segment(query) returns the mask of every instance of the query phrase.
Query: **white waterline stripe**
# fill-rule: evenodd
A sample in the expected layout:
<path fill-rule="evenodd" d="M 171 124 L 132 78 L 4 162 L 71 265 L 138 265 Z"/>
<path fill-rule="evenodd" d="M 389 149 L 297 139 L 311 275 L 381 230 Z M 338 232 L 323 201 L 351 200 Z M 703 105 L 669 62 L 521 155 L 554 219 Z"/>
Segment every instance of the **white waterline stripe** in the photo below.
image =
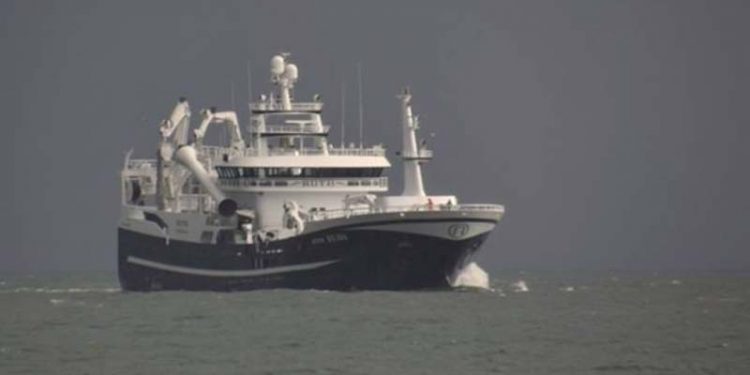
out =
<path fill-rule="evenodd" d="M 331 264 L 339 262 L 341 260 L 334 260 L 303 264 L 286 266 L 274 267 L 264 269 L 250 270 L 216 270 L 193 268 L 171 265 L 147 260 L 128 255 L 127 262 L 161 270 L 179 273 L 203 276 L 222 277 L 236 277 L 259 276 L 309 270 L 319 268 Z"/>

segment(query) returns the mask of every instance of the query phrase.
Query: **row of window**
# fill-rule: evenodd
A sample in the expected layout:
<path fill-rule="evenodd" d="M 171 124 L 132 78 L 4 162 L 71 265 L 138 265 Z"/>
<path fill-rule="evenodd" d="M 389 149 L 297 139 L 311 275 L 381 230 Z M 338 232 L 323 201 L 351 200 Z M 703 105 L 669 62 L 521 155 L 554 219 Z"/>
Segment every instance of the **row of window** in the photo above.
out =
<path fill-rule="evenodd" d="M 224 179 L 247 178 L 359 178 L 380 177 L 384 168 L 254 168 L 232 167 L 215 167 L 220 178 Z"/>
<path fill-rule="evenodd" d="M 225 187 L 286 187 L 291 186 L 297 188 L 342 187 L 345 186 L 351 187 L 356 186 L 361 186 L 366 187 L 370 186 L 379 187 L 387 187 L 387 180 L 376 179 L 346 180 L 339 182 L 328 180 L 319 180 L 313 179 L 291 182 L 281 179 L 277 180 L 263 179 L 259 180 L 249 179 L 226 179 L 221 181 L 221 185 Z"/>

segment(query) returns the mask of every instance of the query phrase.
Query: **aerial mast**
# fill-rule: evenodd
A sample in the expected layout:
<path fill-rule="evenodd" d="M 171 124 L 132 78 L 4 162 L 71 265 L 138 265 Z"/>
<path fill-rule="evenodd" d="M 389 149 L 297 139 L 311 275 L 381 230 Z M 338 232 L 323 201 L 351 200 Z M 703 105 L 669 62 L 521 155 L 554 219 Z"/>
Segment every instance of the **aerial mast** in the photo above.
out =
<path fill-rule="evenodd" d="M 412 114 L 411 103 L 411 94 L 409 89 L 405 88 L 397 98 L 401 101 L 402 113 L 403 144 L 401 154 L 404 171 L 404 185 L 403 196 L 415 196 L 422 197 L 426 196 L 424 189 L 422 174 L 421 169 L 421 165 L 431 159 L 433 153 L 423 145 L 418 146 L 416 138 L 416 131 L 419 127 L 418 122 L 418 118 Z"/>
<path fill-rule="evenodd" d="M 296 65 L 292 63 L 286 63 L 286 58 L 290 55 L 287 53 L 281 53 L 283 54 L 274 56 L 271 60 L 271 81 L 279 87 L 280 95 L 281 109 L 288 111 L 292 109 L 290 91 L 294 86 L 298 78 L 298 69 Z"/>
<path fill-rule="evenodd" d="M 342 82 L 341 87 L 341 147 L 344 148 L 345 142 L 345 113 L 346 115 L 345 108 L 345 82 Z"/>
<path fill-rule="evenodd" d="M 247 74 L 247 81 L 248 101 L 251 102 L 253 101 L 252 87 L 251 64 L 249 60 L 248 60 L 246 68 Z"/>
<path fill-rule="evenodd" d="M 362 76 L 361 63 L 358 63 L 357 66 L 358 80 L 359 114 L 359 145 L 362 149 L 364 145 L 363 142 L 363 109 L 362 80 Z"/>

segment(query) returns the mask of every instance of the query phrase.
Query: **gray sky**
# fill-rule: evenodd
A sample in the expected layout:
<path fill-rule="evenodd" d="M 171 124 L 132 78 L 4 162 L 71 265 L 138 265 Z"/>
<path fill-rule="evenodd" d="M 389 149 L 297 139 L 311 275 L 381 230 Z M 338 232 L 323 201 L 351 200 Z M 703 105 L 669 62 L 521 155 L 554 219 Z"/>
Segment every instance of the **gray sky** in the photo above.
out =
<path fill-rule="evenodd" d="M 0 272 L 93 269 L 114 270 L 119 199 L 118 173 L 125 152 L 133 146 L 137 156 L 153 155 L 159 121 L 167 115 L 179 95 L 188 96 L 193 108 L 230 106 L 230 81 L 235 85 L 237 109 L 246 123 L 246 63 L 253 65 L 254 93 L 267 88 L 268 59 L 278 51 L 291 51 L 302 73 L 296 96 L 307 97 L 319 92 L 327 100 L 326 121 L 339 128 L 338 90 L 343 79 L 354 94 L 355 64 L 361 60 L 364 68 L 366 141 L 399 148 L 397 91 L 406 83 L 413 88 L 415 110 L 421 114 L 423 131 L 437 133 L 433 145 L 438 155 L 425 171 L 428 193 L 456 193 L 463 202 L 505 203 L 508 213 L 484 248 L 479 263 L 486 268 L 634 269 L 750 269 L 750 179 L 747 164 L 750 159 L 750 41 L 750 5 L 745 1 L 596 1 L 327 1 L 197 2 L 4 1 L 0 3 L 0 111 L 11 136 L 3 136 L 2 233 Z M 391 171 L 393 191 L 400 192 L 400 168 Z M 348 119 L 356 119 L 356 107 L 349 105 Z M 348 134 L 355 135 L 356 124 L 350 121 Z"/>

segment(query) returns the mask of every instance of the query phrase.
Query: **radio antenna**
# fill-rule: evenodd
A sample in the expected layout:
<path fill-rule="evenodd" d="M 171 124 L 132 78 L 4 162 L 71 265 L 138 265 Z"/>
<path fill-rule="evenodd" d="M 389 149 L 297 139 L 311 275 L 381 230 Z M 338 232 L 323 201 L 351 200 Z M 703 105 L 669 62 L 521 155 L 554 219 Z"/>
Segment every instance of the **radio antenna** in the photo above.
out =
<path fill-rule="evenodd" d="M 234 84 L 231 80 L 230 83 L 230 95 L 231 109 L 233 110 L 237 109 L 235 107 L 235 95 Z"/>
<path fill-rule="evenodd" d="M 247 71 L 247 82 L 248 98 L 248 102 L 252 102 L 253 100 L 252 87 L 251 66 L 250 60 L 248 60 L 246 69 Z"/>
<path fill-rule="evenodd" d="M 344 148 L 345 144 L 345 117 L 346 113 L 345 108 L 345 103 L 346 105 L 345 98 L 346 91 L 345 80 L 341 85 L 341 141 L 341 148 Z"/>
<path fill-rule="evenodd" d="M 363 110 L 362 85 L 363 87 L 362 80 L 362 71 L 361 62 L 357 64 L 358 83 L 359 103 L 359 142 L 360 148 L 363 148 Z"/>

